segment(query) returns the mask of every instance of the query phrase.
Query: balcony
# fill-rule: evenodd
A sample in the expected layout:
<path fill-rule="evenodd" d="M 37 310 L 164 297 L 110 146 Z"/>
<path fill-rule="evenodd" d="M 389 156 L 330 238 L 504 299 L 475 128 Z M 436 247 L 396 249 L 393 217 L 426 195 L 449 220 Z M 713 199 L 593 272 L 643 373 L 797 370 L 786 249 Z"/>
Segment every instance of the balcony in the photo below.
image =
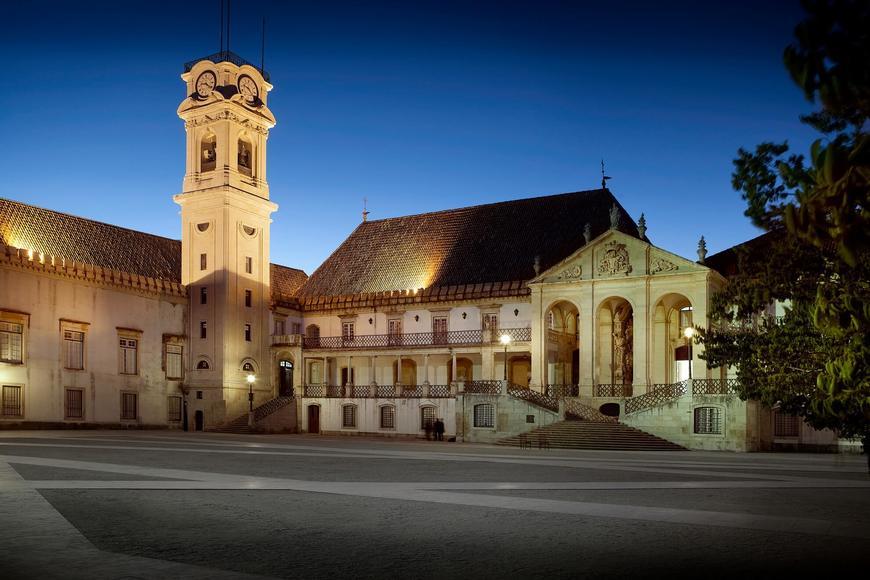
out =
<path fill-rule="evenodd" d="M 500 345 L 500 337 L 505 334 L 510 335 L 512 344 L 530 342 L 531 338 L 531 328 L 510 328 L 494 330 L 470 330 L 439 332 L 391 334 L 323 337 L 302 337 L 304 349 L 334 350 L 349 349 L 376 349 L 438 347 Z"/>
<path fill-rule="evenodd" d="M 301 346 L 303 338 L 301 334 L 291 334 L 289 335 L 271 335 L 271 346 Z"/>

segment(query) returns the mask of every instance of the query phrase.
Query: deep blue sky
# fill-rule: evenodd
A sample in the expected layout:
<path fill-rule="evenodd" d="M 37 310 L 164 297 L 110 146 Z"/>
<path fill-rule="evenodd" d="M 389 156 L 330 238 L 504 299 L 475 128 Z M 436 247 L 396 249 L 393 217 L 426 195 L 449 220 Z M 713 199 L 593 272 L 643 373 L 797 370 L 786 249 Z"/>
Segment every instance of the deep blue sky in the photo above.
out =
<path fill-rule="evenodd" d="M 653 243 L 692 259 L 701 233 L 712 253 L 758 234 L 743 215 L 744 203 L 730 185 L 731 163 L 738 147 L 784 138 L 804 150 L 813 136 L 796 118 L 810 108 L 788 78 L 780 57 L 802 15 L 797 2 L 651 2 L 422 2 L 234 1 L 231 49 L 252 61 L 259 61 L 260 17 L 267 17 L 266 67 L 275 86 L 269 103 L 279 122 L 269 137 L 268 178 L 273 198 L 280 206 L 272 228 L 272 261 L 312 271 L 359 224 L 363 196 L 368 198 L 372 219 L 598 187 L 600 158 L 605 160 L 612 190 L 635 219 L 644 211 Z M 184 167 L 184 129 L 174 112 L 183 98 L 182 63 L 219 50 L 219 0 L 91 2 L 52 2 L 33 0 L 0 6 L 0 41 L 5 67 L 0 83 L 0 196 L 175 238 L 180 236 L 178 209 L 170 197 L 180 190 Z"/>

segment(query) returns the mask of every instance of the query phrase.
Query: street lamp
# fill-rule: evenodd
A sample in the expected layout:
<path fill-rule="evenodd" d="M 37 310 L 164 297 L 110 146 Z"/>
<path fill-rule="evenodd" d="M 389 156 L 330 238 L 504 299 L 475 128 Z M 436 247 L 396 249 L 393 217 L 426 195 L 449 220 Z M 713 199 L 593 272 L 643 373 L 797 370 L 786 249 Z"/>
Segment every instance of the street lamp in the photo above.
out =
<path fill-rule="evenodd" d="M 684 335 L 687 340 L 688 344 L 689 366 L 689 379 L 692 380 L 693 353 L 693 338 L 696 334 L 696 330 L 690 326 L 685 328 Z"/>
<path fill-rule="evenodd" d="M 507 382 L 507 372 L 508 362 L 507 355 L 508 347 L 511 343 L 512 339 L 510 335 L 505 333 L 500 336 L 500 341 L 503 346 L 504 344 L 504 381 Z"/>
<path fill-rule="evenodd" d="M 247 375 L 246 379 L 249 385 L 249 411 L 252 412 L 253 410 L 253 403 L 254 399 L 253 390 L 253 385 L 256 379 L 255 375 L 252 373 Z"/>

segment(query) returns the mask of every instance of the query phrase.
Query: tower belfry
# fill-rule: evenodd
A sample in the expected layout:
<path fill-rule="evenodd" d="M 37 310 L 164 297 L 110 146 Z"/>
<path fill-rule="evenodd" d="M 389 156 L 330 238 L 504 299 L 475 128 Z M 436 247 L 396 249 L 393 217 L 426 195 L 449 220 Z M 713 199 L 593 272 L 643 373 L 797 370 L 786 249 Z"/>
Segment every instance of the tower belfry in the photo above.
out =
<path fill-rule="evenodd" d="M 270 215 L 278 206 L 269 200 L 266 166 L 267 137 L 276 122 L 266 103 L 271 86 L 268 74 L 230 51 L 223 51 L 186 64 L 181 77 L 187 90 L 177 112 L 186 130 L 186 168 L 181 193 L 173 197 L 181 207 L 182 229 L 182 281 L 189 289 L 190 389 L 202 393 L 206 424 L 215 424 L 248 411 L 248 375 L 255 375 L 254 389 L 269 390 Z"/>

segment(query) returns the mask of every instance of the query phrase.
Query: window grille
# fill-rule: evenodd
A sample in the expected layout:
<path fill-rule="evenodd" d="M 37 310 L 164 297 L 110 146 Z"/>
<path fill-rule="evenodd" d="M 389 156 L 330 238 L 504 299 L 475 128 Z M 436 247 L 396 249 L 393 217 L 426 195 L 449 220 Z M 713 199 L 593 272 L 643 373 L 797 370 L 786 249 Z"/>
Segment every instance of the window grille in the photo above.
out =
<path fill-rule="evenodd" d="M 434 426 L 435 416 L 435 407 L 421 407 L 421 429 L 431 428 Z"/>
<path fill-rule="evenodd" d="M 473 419 L 474 427 L 490 428 L 494 428 L 495 425 L 494 420 L 494 406 L 491 404 L 479 404 L 474 406 L 473 413 Z"/>
<path fill-rule="evenodd" d="M 380 407 L 380 427 L 383 429 L 395 429 L 395 408 L 389 404 L 384 406 Z"/>
<path fill-rule="evenodd" d="M 84 360 L 83 356 L 84 350 L 84 332 L 72 331 L 67 330 L 63 333 L 65 356 L 65 369 L 82 370 L 84 367 Z"/>
<path fill-rule="evenodd" d="M 345 428 L 354 428 L 357 426 L 356 417 L 356 406 L 352 405 L 344 405 L 342 408 L 342 426 Z"/>
<path fill-rule="evenodd" d="M 2 385 L 2 416 L 7 417 L 18 417 L 22 416 L 22 401 L 21 396 L 22 388 L 18 386 Z"/>
<path fill-rule="evenodd" d="M 121 393 L 121 420 L 136 420 L 138 415 L 138 395 L 135 393 Z"/>
<path fill-rule="evenodd" d="M 699 434 L 722 434 L 721 410 L 716 407 L 699 407 L 694 410 L 694 433 Z"/>
<path fill-rule="evenodd" d="M 120 374 L 126 374 L 133 375 L 137 374 L 137 360 L 138 340 L 136 339 L 122 338 L 119 339 L 120 351 Z"/>
<path fill-rule="evenodd" d="M 169 396 L 167 408 L 168 410 L 168 421 L 173 422 L 180 422 L 182 419 L 182 398 L 178 396 Z"/>
<path fill-rule="evenodd" d="M 209 369 L 209 365 L 208 361 L 204 360 L 200 360 L 199 362 L 198 360 L 197 367 L 196 365 L 197 370 L 207 370 Z"/>
<path fill-rule="evenodd" d="M 79 389 L 66 389 L 65 394 L 65 417 L 69 419 L 80 419 L 84 418 L 83 399 L 83 390 Z"/>
<path fill-rule="evenodd" d="M 799 434 L 799 418 L 795 415 L 786 413 L 774 412 L 774 435 L 778 437 L 797 437 Z"/>
<path fill-rule="evenodd" d="M 23 325 L 18 323 L 4 322 L 0 322 L 0 362 L 19 363 L 23 362 L 22 354 L 23 336 Z"/>
<path fill-rule="evenodd" d="M 176 344 L 166 344 L 166 379 L 178 379 L 182 378 L 182 372 L 183 346 Z"/>
<path fill-rule="evenodd" d="M 351 341 L 354 339 L 355 331 L 355 326 L 353 322 L 343 322 L 342 325 L 342 337 L 344 341 Z"/>

